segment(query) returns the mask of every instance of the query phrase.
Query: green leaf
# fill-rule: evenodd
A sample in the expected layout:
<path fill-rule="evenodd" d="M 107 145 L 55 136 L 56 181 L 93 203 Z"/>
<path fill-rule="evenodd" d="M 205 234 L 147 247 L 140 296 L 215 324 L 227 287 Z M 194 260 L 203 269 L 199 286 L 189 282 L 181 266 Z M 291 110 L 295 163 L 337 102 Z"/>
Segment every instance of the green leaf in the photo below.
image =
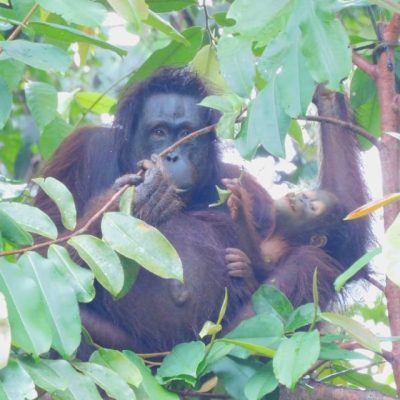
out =
<path fill-rule="evenodd" d="M 343 329 L 350 335 L 359 343 L 366 348 L 372 351 L 377 353 L 381 353 L 381 347 L 380 342 L 377 336 L 367 329 L 360 323 L 343 315 L 325 312 L 321 314 L 322 319 L 330 323 Z"/>
<path fill-rule="evenodd" d="M 178 31 L 169 23 L 153 12 L 149 10 L 148 16 L 144 23 L 158 30 L 166 35 L 173 40 L 183 43 L 185 45 L 189 46 L 190 42 Z"/>
<path fill-rule="evenodd" d="M 234 400 L 240 400 L 246 399 L 244 391 L 247 383 L 252 376 L 260 369 L 262 365 L 260 362 L 252 360 L 243 360 L 227 357 L 225 357 L 211 366 L 212 371 L 217 375 L 219 382 Z"/>
<path fill-rule="evenodd" d="M 160 13 L 164 13 L 174 11 L 178 11 L 187 7 L 198 4 L 197 0 L 146 0 L 146 3 L 149 5 L 150 9 L 156 12 Z"/>
<path fill-rule="evenodd" d="M 177 252 L 168 240 L 155 228 L 136 218 L 121 213 L 111 212 L 105 214 L 102 220 L 102 231 L 104 239 L 116 251 L 126 257 L 132 259 L 151 272 L 163 278 L 177 279 L 182 282 L 183 280 L 183 269 L 181 261 Z"/>
<path fill-rule="evenodd" d="M 10 360 L 8 366 L 4 369 L 0 370 L 0 398 L 6 400 L 30 400 L 36 399 L 38 394 L 35 389 L 35 386 L 31 378 L 23 368 L 18 364 L 16 360 Z"/>
<path fill-rule="evenodd" d="M 271 358 L 273 358 L 275 354 L 275 350 L 268 347 L 256 344 L 250 343 L 245 341 L 233 339 L 229 339 L 223 338 L 225 339 L 220 339 L 220 341 L 228 344 L 232 344 L 242 348 L 249 351 L 250 353 L 261 356 Z"/>
<path fill-rule="evenodd" d="M 72 194 L 64 184 L 56 179 L 52 177 L 46 178 L 36 178 L 32 180 L 55 202 L 60 213 L 62 222 L 66 229 L 70 230 L 74 230 L 76 226 L 76 209 L 73 198 Z"/>
<path fill-rule="evenodd" d="M 1 101 L 0 114 L 0 129 L 2 129 L 5 125 L 8 119 L 11 112 L 12 104 L 12 94 L 5 80 L 0 76 L 0 97 Z M 1 63 L 0 66 L 1 68 Z"/>
<path fill-rule="evenodd" d="M 52 342 L 52 346 L 56 350 L 64 357 L 68 357 L 72 355 L 80 344 L 81 334 L 81 327 L 78 303 L 73 290 L 58 272 L 52 262 L 33 252 L 27 252 L 17 261 L 23 272 L 34 280 L 39 288 L 47 318 L 47 323 L 50 327 L 53 335 Z"/>
<path fill-rule="evenodd" d="M 265 313 L 268 314 L 274 314 L 284 320 L 287 320 L 293 312 L 293 307 L 289 300 L 283 293 L 273 286 L 264 284 L 259 287 L 252 297 L 252 301 L 254 309 L 257 314 Z"/>
<path fill-rule="evenodd" d="M 353 110 L 357 110 L 361 106 L 369 101 L 372 97 L 376 96 L 377 90 L 375 82 L 370 76 L 360 69 L 358 67 L 354 72 L 351 80 L 350 93 L 350 104 Z"/>
<path fill-rule="evenodd" d="M 267 348 L 274 348 L 281 339 L 284 333 L 283 321 L 274 314 L 269 315 L 267 314 L 260 314 L 243 321 L 234 329 L 226 335 L 224 339 L 235 339 L 255 345 L 263 346 Z"/>
<path fill-rule="evenodd" d="M 367 360 L 371 361 L 371 359 L 365 355 L 360 353 L 356 351 L 352 351 L 340 348 L 334 343 L 321 343 L 321 349 L 319 359 L 324 360 Z"/>
<path fill-rule="evenodd" d="M 123 287 L 116 297 L 116 299 L 120 299 L 124 297 L 130 290 L 136 281 L 138 277 L 141 267 L 136 261 L 132 260 L 121 255 L 119 255 L 120 262 L 123 267 L 124 277 L 124 283 Z"/>
<path fill-rule="evenodd" d="M 38 0 L 38 3 L 47 10 L 60 15 L 67 21 L 80 25 L 95 26 L 93 27 L 100 26 L 104 19 L 105 19 L 107 10 L 103 5 L 98 2 L 87 0 L 70 0 L 66 1 L 60 0 Z"/>
<path fill-rule="evenodd" d="M 3 237 L 8 240 L 12 243 L 18 246 L 22 246 L 29 245 L 33 244 L 33 239 L 31 235 L 20 227 L 9 215 L 0 209 L 0 230 Z"/>
<path fill-rule="evenodd" d="M 132 214 L 132 210 L 135 198 L 135 193 L 136 189 L 134 185 L 129 187 L 124 191 L 120 198 L 119 203 L 119 208 L 120 212 L 130 215 Z"/>
<path fill-rule="evenodd" d="M 315 305 L 312 303 L 302 305 L 294 310 L 287 320 L 285 331 L 288 332 L 293 332 L 298 329 L 311 324 L 314 322 L 315 314 Z"/>
<path fill-rule="evenodd" d="M 201 101 L 199 105 L 216 109 L 222 112 L 223 114 L 218 123 L 217 128 L 217 133 L 219 137 L 226 138 L 234 138 L 234 129 L 236 122 L 237 118 L 241 111 L 244 104 L 244 100 L 238 96 L 232 93 L 221 96 L 208 96 Z"/>
<path fill-rule="evenodd" d="M 59 48 L 49 44 L 29 42 L 29 41 L 18 39 L 11 41 L 4 41 L 0 42 L 0 48 L 3 48 L 4 53 L 14 59 L 33 67 L 47 71 L 56 71 L 63 72 L 67 70 L 71 62 L 71 60 L 67 52 Z"/>
<path fill-rule="evenodd" d="M 89 377 L 111 397 L 115 399 L 122 400 L 135 400 L 136 397 L 133 391 L 123 379 L 115 372 L 113 370 L 97 364 L 88 362 L 75 362 L 74 365 L 78 370 L 82 372 Z"/>
<path fill-rule="evenodd" d="M 73 127 L 67 123 L 58 115 L 55 119 L 46 126 L 40 136 L 39 145 L 41 153 L 44 159 L 47 160 L 50 158 L 53 153 L 73 129 Z"/>
<path fill-rule="evenodd" d="M 251 41 L 239 36 L 222 36 L 218 43 L 217 53 L 220 64 L 221 72 L 225 80 L 233 91 L 242 97 L 248 97 L 253 87 L 255 78 L 255 69 L 254 65 L 255 61 L 251 48 Z"/>
<path fill-rule="evenodd" d="M 102 398 L 99 394 L 94 382 L 89 378 L 75 370 L 69 363 L 64 360 L 41 360 L 58 375 L 63 377 L 67 383 L 67 389 L 63 390 L 59 390 L 52 393 L 52 398 L 59 400 L 101 400 Z"/>
<path fill-rule="evenodd" d="M 123 288 L 124 280 L 124 274 L 122 265 L 117 255 L 109 245 L 98 238 L 90 235 L 80 235 L 71 238 L 68 242 L 68 244 L 75 248 L 79 255 L 92 270 L 96 278 L 104 288 L 108 290 L 113 296 L 117 296 Z"/>
<path fill-rule="evenodd" d="M 317 3 L 313 1 L 303 2 L 303 19 L 300 24 L 300 28 L 302 32 L 302 39 L 301 48 L 311 75 L 318 83 L 323 82 L 327 82 L 328 87 L 334 90 L 339 90 L 342 79 L 348 76 L 352 67 L 351 56 L 351 51 L 349 44 L 348 36 L 341 22 L 337 19 L 335 14 L 319 13 Z"/>
<path fill-rule="evenodd" d="M 334 284 L 336 292 L 339 292 L 346 283 L 351 278 L 371 261 L 377 255 L 382 253 L 382 247 L 378 247 L 370 250 L 351 265 L 351 266 L 335 279 Z"/>
<path fill-rule="evenodd" d="M 85 109 L 98 114 L 106 113 L 110 113 L 112 108 L 117 104 L 116 99 L 98 92 L 80 92 L 76 94 L 75 99 L 79 105 Z"/>
<path fill-rule="evenodd" d="M 134 353 L 130 351 L 123 351 L 123 353 L 139 370 L 143 378 L 142 383 L 136 392 L 137 398 L 141 399 L 174 400 L 179 400 L 179 396 L 176 394 L 168 391 L 160 385 L 152 374 L 149 368 L 145 366 L 142 359 Z"/>
<path fill-rule="evenodd" d="M 109 43 L 87 34 L 79 30 L 69 27 L 69 26 L 52 23 L 44 22 L 36 22 L 32 21 L 28 26 L 34 29 L 36 33 L 43 34 L 50 38 L 60 41 L 64 41 L 70 43 L 77 42 L 82 43 L 86 43 L 91 44 L 98 47 L 110 50 L 116 53 L 122 57 L 127 55 L 127 51 L 121 48 L 115 46 Z"/>
<path fill-rule="evenodd" d="M 67 387 L 67 383 L 66 379 L 55 371 L 50 367 L 52 361 L 49 361 L 46 363 L 30 358 L 25 357 L 18 360 L 19 363 L 31 377 L 36 385 L 42 389 L 47 392 L 52 393 L 58 390 L 65 390 Z"/>
<path fill-rule="evenodd" d="M 25 86 L 25 92 L 27 104 L 38 127 L 41 130 L 55 118 L 57 113 L 57 91 L 53 86 L 43 82 L 34 82 L 30 81 Z"/>
<path fill-rule="evenodd" d="M 224 91 L 225 83 L 221 75 L 219 65 L 215 48 L 211 45 L 206 45 L 201 48 L 193 59 L 191 65 L 193 70 L 197 72 L 201 77 L 211 84 L 213 88 L 215 93 L 223 93 Z"/>
<path fill-rule="evenodd" d="M 113 370 L 120 376 L 129 384 L 138 387 L 142 382 L 142 375 L 139 368 L 126 355 L 116 350 L 106 349 L 99 349 L 92 354 L 90 358 L 90 362 L 102 365 Z"/>
<path fill-rule="evenodd" d="M 154 52 L 152 54 L 130 78 L 126 86 L 129 87 L 135 82 L 142 80 L 150 75 L 155 71 L 162 66 L 183 66 L 189 63 L 195 56 L 202 43 L 203 37 L 203 33 L 201 27 L 191 27 L 181 33 L 190 44 L 190 47 L 179 42 L 174 41 L 170 43 L 165 47 Z"/>
<path fill-rule="evenodd" d="M 8 86 L 11 91 L 17 89 L 23 76 L 24 71 L 26 66 L 22 63 L 12 59 L 6 59 L 0 61 L 0 76 L 4 79 Z"/>
<path fill-rule="evenodd" d="M 81 267 L 72 260 L 68 252 L 64 247 L 52 243 L 48 250 L 48 257 L 53 263 L 60 274 L 67 280 L 74 291 L 78 301 L 85 303 L 90 302 L 95 297 L 95 291 L 93 283 L 94 279 L 94 274 L 90 269 Z"/>
<path fill-rule="evenodd" d="M 52 337 L 51 329 L 46 319 L 46 313 L 39 289 L 34 280 L 25 275 L 17 265 L 9 263 L 0 257 L 0 291 L 4 294 L 7 304 L 9 316 L 9 320 L 12 332 L 12 343 L 13 345 L 37 356 L 38 355 L 47 352 L 50 348 Z"/>
<path fill-rule="evenodd" d="M 273 360 L 273 369 L 276 377 L 280 383 L 286 386 L 290 389 L 294 389 L 298 381 L 312 366 L 318 359 L 320 348 L 319 332 L 315 330 L 310 332 L 301 332 L 295 333 L 290 339 L 284 338 L 280 344 Z"/>
<path fill-rule="evenodd" d="M 386 231 L 384 235 L 383 242 L 383 253 L 382 258 L 385 271 L 387 275 L 396 285 L 400 286 L 400 272 L 398 267 L 400 258 L 400 213 L 394 221 Z"/>
<path fill-rule="evenodd" d="M 267 43 L 277 34 L 282 31 L 292 10 L 294 0 L 284 0 L 280 1 L 272 0 L 236 0 L 231 6 L 226 17 L 236 20 L 236 25 L 231 29 L 241 34 L 254 40 L 260 41 L 259 45 Z"/>
<path fill-rule="evenodd" d="M 249 138 L 245 137 L 239 137 L 236 143 L 239 151 L 243 154 L 247 154 L 253 151 L 260 144 L 268 151 L 272 154 L 278 157 L 284 157 L 285 154 L 284 141 L 290 122 L 290 118 L 283 110 L 276 86 L 276 79 L 269 82 L 267 87 L 260 91 L 255 99 L 250 103 L 249 110 L 247 134 Z"/>
<path fill-rule="evenodd" d="M 280 100 L 284 110 L 290 117 L 294 118 L 300 115 L 305 115 L 312 99 L 313 94 L 315 90 L 315 84 L 306 65 L 304 57 L 300 50 L 300 31 L 297 27 L 292 29 L 290 40 L 290 45 L 286 52 L 281 71 L 277 77 L 277 86 L 280 96 Z"/>
<path fill-rule="evenodd" d="M 246 384 L 244 391 L 247 399 L 252 399 L 257 400 L 262 399 L 266 395 L 273 392 L 278 386 L 279 383 L 273 372 L 272 360 L 258 370 L 249 380 Z"/>
<path fill-rule="evenodd" d="M 379 100 L 377 93 L 366 102 L 355 110 L 356 120 L 358 124 L 372 134 L 378 139 L 381 135 L 381 114 Z M 359 138 L 360 142 L 366 149 L 371 148 L 372 144 L 364 138 Z"/>
<path fill-rule="evenodd" d="M 7 304 L 4 296 L 0 291 L 0 344 L 1 342 L 0 351 L 0 369 L 4 368 L 7 365 L 9 358 L 11 346 L 11 331 L 8 316 Z"/>
<path fill-rule="evenodd" d="M 162 378 L 163 382 L 166 383 L 176 380 L 182 380 L 192 386 L 195 385 L 198 374 L 199 368 L 205 356 L 205 346 L 203 342 L 197 341 L 186 343 L 181 343 L 174 347 L 170 354 L 166 356 L 157 371 L 157 375 Z"/>
<path fill-rule="evenodd" d="M 52 239 L 57 238 L 58 233 L 55 225 L 48 215 L 39 209 L 35 207 L 20 203 L 10 202 L 2 202 L 0 205 L 0 210 L 5 213 L 11 216 L 14 221 L 26 231 L 46 237 Z"/>

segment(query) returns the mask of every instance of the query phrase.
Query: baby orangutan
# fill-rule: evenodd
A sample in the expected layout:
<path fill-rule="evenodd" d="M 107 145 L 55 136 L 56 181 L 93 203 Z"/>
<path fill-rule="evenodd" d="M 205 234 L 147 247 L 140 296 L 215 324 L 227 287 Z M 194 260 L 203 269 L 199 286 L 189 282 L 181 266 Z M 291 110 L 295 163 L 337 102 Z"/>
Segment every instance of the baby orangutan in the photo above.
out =
<path fill-rule="evenodd" d="M 346 211 L 333 193 L 323 190 L 290 193 L 272 203 L 274 222 L 266 226 L 260 226 L 254 218 L 254 201 L 260 201 L 263 197 L 267 203 L 271 201 L 270 195 L 260 186 L 257 192 L 250 193 L 243 188 L 239 179 L 224 179 L 223 183 L 232 193 L 227 202 L 232 218 L 237 222 L 243 239 L 247 241 L 247 247 L 263 259 L 262 267 L 255 269 L 250 261 L 254 259 L 254 254 L 246 254 L 237 248 L 227 248 L 225 258 L 230 276 L 244 278 L 254 290 L 260 283 L 267 283 L 276 287 L 286 294 L 295 307 L 313 301 L 312 284 L 314 270 L 318 269 L 318 286 L 322 310 L 335 296 L 333 284 L 336 277 L 349 266 L 341 263 L 339 257 L 349 243 L 348 222 L 343 221 Z"/>

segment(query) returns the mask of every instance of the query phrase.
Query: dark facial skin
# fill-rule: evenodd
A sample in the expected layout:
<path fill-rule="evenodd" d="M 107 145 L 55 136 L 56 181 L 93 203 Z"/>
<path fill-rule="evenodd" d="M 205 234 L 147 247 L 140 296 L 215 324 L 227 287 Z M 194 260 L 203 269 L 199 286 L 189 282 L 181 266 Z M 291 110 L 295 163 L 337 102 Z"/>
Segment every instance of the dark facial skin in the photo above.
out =
<path fill-rule="evenodd" d="M 277 220 L 277 230 L 282 231 L 289 231 L 292 233 L 297 232 L 301 233 L 306 227 L 318 225 L 317 221 L 332 210 L 333 206 L 337 204 L 337 199 L 332 193 L 323 190 L 309 191 L 296 193 L 290 193 L 275 201 Z"/>
<path fill-rule="evenodd" d="M 154 94 L 146 100 L 143 106 L 143 113 L 136 129 L 135 139 L 133 145 L 135 149 L 141 149 L 141 153 L 137 155 L 137 159 L 149 159 L 153 154 L 157 154 L 183 137 L 203 127 L 204 114 L 205 110 L 196 104 L 200 101 L 195 97 L 176 94 Z M 162 159 L 162 165 L 163 171 L 176 187 L 182 191 L 190 190 L 198 181 L 206 167 L 203 161 L 207 159 L 204 155 L 208 150 L 210 139 L 205 135 L 182 145 Z"/>

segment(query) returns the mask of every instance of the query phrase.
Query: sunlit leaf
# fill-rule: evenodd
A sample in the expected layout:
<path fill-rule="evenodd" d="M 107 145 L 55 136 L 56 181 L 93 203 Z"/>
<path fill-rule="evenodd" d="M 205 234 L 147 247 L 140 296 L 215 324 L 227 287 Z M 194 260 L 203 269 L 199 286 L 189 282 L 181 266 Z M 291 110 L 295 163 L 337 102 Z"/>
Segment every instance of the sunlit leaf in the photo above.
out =
<path fill-rule="evenodd" d="M 382 352 L 380 342 L 376 335 L 369 330 L 364 327 L 360 322 L 356 321 L 345 316 L 329 312 L 321 313 L 321 317 L 326 321 L 345 330 L 348 334 L 352 336 L 355 340 L 366 348 L 378 353 Z"/>
<path fill-rule="evenodd" d="M 0 290 L 5 297 L 7 304 L 10 324 L 12 332 L 12 344 L 32 354 L 37 355 L 47 352 L 50 348 L 52 337 L 52 332 L 46 318 L 46 313 L 42 298 L 39 289 L 34 280 L 24 274 L 19 266 L 9 263 L 0 257 Z"/>
<path fill-rule="evenodd" d="M 36 283 L 40 292 L 46 314 L 46 320 L 52 331 L 52 347 L 58 351 L 62 356 L 67 357 L 71 356 L 77 348 L 80 342 L 81 336 L 81 327 L 78 303 L 74 292 L 54 266 L 52 262 L 33 252 L 27 252 L 18 260 L 18 264 L 26 275 L 31 277 Z"/>
<path fill-rule="evenodd" d="M 161 277 L 176 279 L 183 281 L 183 269 L 181 261 L 177 252 L 168 240 L 155 228 L 136 218 L 120 213 L 110 212 L 105 214 L 102 220 L 102 231 L 104 239 L 114 250 L 126 257 L 132 259 L 151 272 Z"/>
<path fill-rule="evenodd" d="M 8 366 L 0 371 L 0 395 L 1 399 L 8 400 L 32 400 L 37 398 L 37 393 L 32 379 L 24 369 L 18 364 L 16 360 L 10 360 Z"/>
<path fill-rule="evenodd" d="M 90 358 L 90 362 L 105 366 L 106 367 L 111 369 L 124 379 L 127 383 L 138 388 L 142 381 L 142 376 L 140 371 L 138 367 L 124 354 L 116 350 L 106 349 L 99 349 L 92 354 Z"/>
<path fill-rule="evenodd" d="M 137 367 L 141 374 L 143 378 L 142 383 L 136 392 L 137 398 L 142 399 L 151 399 L 174 400 L 179 400 L 179 396 L 175 393 L 169 391 L 159 384 L 155 377 L 152 374 L 149 368 L 145 366 L 143 360 L 139 356 L 134 353 L 130 351 L 123 351 L 123 354 Z"/>
<path fill-rule="evenodd" d="M 99 39 L 80 30 L 75 29 L 69 26 L 52 23 L 44 22 L 37 22 L 33 21 L 28 25 L 35 30 L 35 32 L 43 34 L 50 38 L 62 41 L 71 42 L 88 43 L 95 46 L 113 51 L 119 55 L 123 56 L 127 55 L 127 51 L 121 48 L 115 46 L 105 41 Z"/>
<path fill-rule="evenodd" d="M 33 67 L 47 71 L 57 71 L 64 72 L 69 67 L 71 60 L 67 52 L 55 46 L 48 44 L 31 42 L 20 39 L 0 42 L 0 48 L 2 48 L 5 54 L 14 59 Z"/>
<path fill-rule="evenodd" d="M 42 82 L 34 82 L 30 81 L 25 86 L 25 92 L 27 104 L 38 127 L 41 130 L 47 125 L 56 117 L 57 107 L 57 91 L 52 85 Z"/>
<path fill-rule="evenodd" d="M 117 255 L 109 245 L 98 238 L 90 235 L 79 235 L 71 238 L 68 242 L 68 244 L 75 248 L 82 259 L 86 262 L 93 272 L 96 278 L 106 290 L 107 289 L 113 296 L 117 296 L 123 288 L 124 278 L 123 268 Z"/>
<path fill-rule="evenodd" d="M 339 292 L 346 282 L 354 276 L 358 272 L 370 262 L 374 257 L 382 252 L 382 247 L 377 247 L 369 251 L 355 262 L 351 266 L 335 279 L 334 285 L 337 292 Z"/>
<path fill-rule="evenodd" d="M 279 383 L 274 374 L 273 371 L 272 361 L 270 361 L 257 371 L 249 380 L 246 385 L 244 390 L 247 397 L 247 399 L 253 399 L 258 400 L 264 398 L 264 396 L 274 391 L 277 387 Z"/>
<path fill-rule="evenodd" d="M 157 375 L 162 378 L 163 382 L 170 382 L 176 380 L 182 380 L 193 386 L 195 384 L 200 365 L 205 356 L 205 343 L 198 341 L 194 341 L 189 343 L 181 343 L 174 347 L 170 354 L 165 357 L 161 365 L 157 371 Z"/>
<path fill-rule="evenodd" d="M 220 65 L 222 75 L 232 90 L 241 97 L 248 97 L 254 85 L 255 76 L 254 57 L 251 48 L 252 42 L 239 36 L 229 37 L 231 36 L 223 36 L 218 43 L 217 53 Z"/>
<path fill-rule="evenodd" d="M 46 126 L 41 134 L 39 144 L 40 150 L 42 155 L 45 160 L 49 159 L 53 153 L 61 143 L 68 134 L 72 132 L 73 127 L 63 120 L 60 116 L 56 116 L 56 118 Z"/>
<path fill-rule="evenodd" d="M 302 3 L 305 8 L 303 11 L 304 18 L 299 25 L 302 32 L 302 40 L 301 47 L 306 63 L 313 78 L 318 82 L 328 82 L 327 86 L 335 90 L 339 90 L 340 84 L 343 78 L 347 77 L 352 67 L 351 58 L 351 52 L 347 33 L 343 26 L 334 13 L 330 14 L 319 12 L 318 7 L 318 2 L 310 1 Z"/>
<path fill-rule="evenodd" d="M 35 207 L 25 204 L 13 202 L 0 202 L 0 210 L 12 217 L 13 220 L 26 231 L 33 233 L 52 239 L 57 238 L 58 232 L 54 223 L 47 214 Z"/>
<path fill-rule="evenodd" d="M 319 331 L 315 330 L 310 332 L 301 332 L 295 333 L 291 338 L 284 338 L 280 344 L 273 360 L 273 369 L 276 377 L 280 383 L 291 389 L 294 389 L 298 381 L 312 366 L 317 361 L 320 351 Z"/>
<path fill-rule="evenodd" d="M 77 213 L 72 194 L 64 184 L 51 176 L 46 178 L 36 178 L 32 181 L 39 185 L 42 190 L 54 201 L 61 215 L 61 219 L 63 224 L 67 229 L 71 230 L 75 229 L 76 225 L 76 215 Z"/>
<path fill-rule="evenodd" d="M 8 360 L 11 347 L 11 333 L 9 321 L 8 316 L 7 304 L 4 296 L 0 291 L 0 369 L 7 365 Z"/>
<path fill-rule="evenodd" d="M 400 200 L 400 193 L 392 193 L 387 195 L 380 199 L 372 201 L 354 210 L 347 215 L 343 220 L 351 220 L 363 217 L 370 214 L 376 210 L 380 208 L 393 203 Z"/>
<path fill-rule="evenodd" d="M 174 41 L 169 44 L 165 47 L 154 52 L 152 54 L 131 77 L 128 82 L 127 86 L 131 86 L 135 82 L 139 81 L 150 75 L 160 67 L 163 66 L 182 66 L 188 64 L 193 59 L 201 45 L 203 38 L 203 33 L 201 27 L 191 27 L 181 33 L 189 42 L 190 46 Z"/>
<path fill-rule="evenodd" d="M 79 25 L 100 26 L 106 16 L 106 8 L 98 2 L 87 0 L 68 0 L 67 2 L 62 0 L 38 0 L 38 3 L 45 9 L 60 15 L 67 21 L 75 23 Z"/>
<path fill-rule="evenodd" d="M 52 393 L 58 390 L 65 390 L 67 387 L 67 382 L 65 378 L 61 375 L 51 368 L 52 361 L 48 360 L 45 362 L 39 362 L 31 358 L 24 357 L 24 358 L 18 360 L 19 364 L 26 370 L 33 380 L 37 386 L 47 392 Z"/>
<path fill-rule="evenodd" d="M 186 45 L 190 45 L 189 41 L 177 30 L 169 23 L 163 19 L 155 13 L 151 11 L 149 11 L 147 19 L 144 20 L 144 23 L 162 32 L 173 40 L 180 42 Z"/>
<path fill-rule="evenodd" d="M 77 369 L 89 377 L 100 387 L 112 398 L 120 400 L 135 400 L 136 397 L 133 391 L 125 381 L 123 378 L 122 378 L 113 370 L 98 364 L 87 362 L 75 362 L 74 365 Z"/>
<path fill-rule="evenodd" d="M 0 129 L 2 129 L 6 123 L 9 117 L 11 111 L 12 105 L 12 95 L 10 90 L 5 80 L 0 76 L 0 96 L 1 100 L 0 115 Z"/>
<path fill-rule="evenodd" d="M 174 11 L 178 11 L 189 6 L 198 4 L 197 0 L 146 0 L 146 2 L 153 11 L 160 13 L 162 13 Z"/>
<path fill-rule="evenodd" d="M 382 255 L 382 265 L 384 266 L 386 274 L 393 282 L 400 286 L 400 272 L 399 268 L 400 256 L 400 213 L 386 231 L 382 242 L 382 246 L 383 250 Z"/>
<path fill-rule="evenodd" d="M 0 230 L 3 237 L 18 246 L 30 245 L 33 243 L 33 239 L 31 235 L 19 226 L 20 225 L 5 212 L 0 209 Z"/>
<path fill-rule="evenodd" d="M 75 370 L 72 365 L 64 360 L 41 360 L 58 375 L 62 376 L 67 384 L 67 388 L 64 390 L 58 390 L 51 394 L 53 398 L 63 400 L 81 400 L 85 399 L 96 400 L 102 400 L 93 380 Z"/>
<path fill-rule="evenodd" d="M 105 113 L 110 113 L 111 109 L 115 106 L 117 102 L 116 99 L 98 92 L 78 92 L 75 97 L 77 103 L 85 109 L 89 110 L 92 112 L 100 114 Z"/>
<path fill-rule="evenodd" d="M 95 290 L 93 285 L 94 275 L 90 269 L 81 267 L 72 260 L 68 252 L 64 247 L 52 243 L 48 250 L 48 258 L 53 261 L 55 267 L 60 274 L 64 276 L 66 280 L 68 280 L 71 286 L 74 289 L 78 302 L 90 302 L 95 297 Z"/>

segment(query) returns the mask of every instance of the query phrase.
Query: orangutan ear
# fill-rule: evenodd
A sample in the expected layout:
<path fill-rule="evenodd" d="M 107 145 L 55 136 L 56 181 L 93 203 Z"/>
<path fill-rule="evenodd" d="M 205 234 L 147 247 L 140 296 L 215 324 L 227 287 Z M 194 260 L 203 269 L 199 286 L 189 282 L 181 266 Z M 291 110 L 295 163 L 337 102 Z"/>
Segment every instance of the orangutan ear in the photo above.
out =
<path fill-rule="evenodd" d="M 313 246 L 321 248 L 324 248 L 326 245 L 328 241 L 328 239 L 326 235 L 318 234 L 314 235 L 312 235 L 310 239 L 310 245 Z"/>

